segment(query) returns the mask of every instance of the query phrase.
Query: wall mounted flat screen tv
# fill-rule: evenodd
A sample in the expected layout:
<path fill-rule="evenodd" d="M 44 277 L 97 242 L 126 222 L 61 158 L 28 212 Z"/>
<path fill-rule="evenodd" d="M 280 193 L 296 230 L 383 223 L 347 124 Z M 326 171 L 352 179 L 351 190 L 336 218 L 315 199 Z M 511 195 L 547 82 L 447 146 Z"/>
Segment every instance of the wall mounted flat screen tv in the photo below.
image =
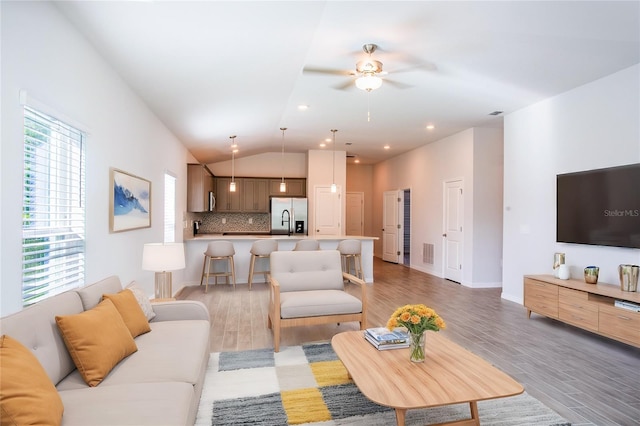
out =
<path fill-rule="evenodd" d="M 557 242 L 636 248 L 640 248 L 640 163 L 629 165 L 557 175 Z"/>

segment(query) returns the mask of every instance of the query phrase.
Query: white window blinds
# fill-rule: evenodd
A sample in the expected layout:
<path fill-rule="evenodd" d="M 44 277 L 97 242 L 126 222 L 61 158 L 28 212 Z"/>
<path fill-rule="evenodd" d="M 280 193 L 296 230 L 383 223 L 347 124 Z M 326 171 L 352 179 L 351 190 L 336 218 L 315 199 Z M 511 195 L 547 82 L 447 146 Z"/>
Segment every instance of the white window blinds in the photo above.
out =
<path fill-rule="evenodd" d="M 80 131 L 52 117 L 25 106 L 24 111 L 24 169 L 23 192 L 22 257 L 22 298 L 25 306 L 84 283 L 85 263 L 85 156 L 84 149 L 85 135 Z"/>
<path fill-rule="evenodd" d="M 165 173 L 164 178 L 164 242 L 167 243 L 175 242 L 176 214 L 176 207 L 175 209 L 176 199 L 175 192 L 176 178 L 169 173 Z"/>

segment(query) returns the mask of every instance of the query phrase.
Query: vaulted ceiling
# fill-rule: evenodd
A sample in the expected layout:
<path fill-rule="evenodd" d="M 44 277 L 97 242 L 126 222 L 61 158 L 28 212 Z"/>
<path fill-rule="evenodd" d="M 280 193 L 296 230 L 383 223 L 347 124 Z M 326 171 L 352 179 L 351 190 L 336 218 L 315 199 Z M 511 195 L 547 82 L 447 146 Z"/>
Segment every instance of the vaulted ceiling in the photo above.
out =
<path fill-rule="evenodd" d="M 468 1 L 294 1 L 145 1 L 115 2 L 62 1 L 57 6 L 199 161 L 206 164 L 231 158 L 229 135 L 237 135 L 238 157 L 281 149 L 282 127 L 286 127 L 285 150 L 292 153 L 314 149 L 337 128 L 336 146 L 369 165 L 474 126 L 502 126 L 502 116 L 489 114 L 500 110 L 506 114 L 640 62 L 640 3 L 636 1 Z M 355 77 L 336 72 L 356 69 L 356 62 L 368 58 L 361 46 L 372 42 L 380 47 L 370 56 L 383 63 L 382 87 L 369 93 L 355 87 Z M 316 69 L 329 73 L 307 72 Z"/>

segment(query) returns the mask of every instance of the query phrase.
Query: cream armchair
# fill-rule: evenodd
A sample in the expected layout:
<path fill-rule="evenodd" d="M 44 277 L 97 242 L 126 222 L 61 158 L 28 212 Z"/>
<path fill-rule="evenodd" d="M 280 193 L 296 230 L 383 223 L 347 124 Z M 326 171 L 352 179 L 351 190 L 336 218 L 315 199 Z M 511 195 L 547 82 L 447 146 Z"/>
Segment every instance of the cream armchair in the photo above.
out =
<path fill-rule="evenodd" d="M 273 331 L 275 353 L 279 352 L 281 328 L 329 323 L 338 323 L 356 321 L 360 322 L 360 329 L 366 329 L 366 282 L 342 271 L 340 253 L 336 250 L 320 250 L 318 251 L 277 251 L 272 253 L 270 259 L 270 295 L 268 325 Z M 343 280 L 358 285 L 360 289 L 360 299 L 345 291 L 345 284 Z"/>

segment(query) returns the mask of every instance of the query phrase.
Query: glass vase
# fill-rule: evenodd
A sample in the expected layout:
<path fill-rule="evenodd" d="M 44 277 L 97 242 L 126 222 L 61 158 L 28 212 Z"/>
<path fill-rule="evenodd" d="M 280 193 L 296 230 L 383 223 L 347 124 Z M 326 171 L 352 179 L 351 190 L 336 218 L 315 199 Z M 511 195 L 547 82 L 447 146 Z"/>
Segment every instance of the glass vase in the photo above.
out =
<path fill-rule="evenodd" d="M 425 358 L 425 332 L 419 333 L 410 333 L 410 347 L 409 345 L 410 353 L 410 360 L 415 363 L 424 362 Z"/>

